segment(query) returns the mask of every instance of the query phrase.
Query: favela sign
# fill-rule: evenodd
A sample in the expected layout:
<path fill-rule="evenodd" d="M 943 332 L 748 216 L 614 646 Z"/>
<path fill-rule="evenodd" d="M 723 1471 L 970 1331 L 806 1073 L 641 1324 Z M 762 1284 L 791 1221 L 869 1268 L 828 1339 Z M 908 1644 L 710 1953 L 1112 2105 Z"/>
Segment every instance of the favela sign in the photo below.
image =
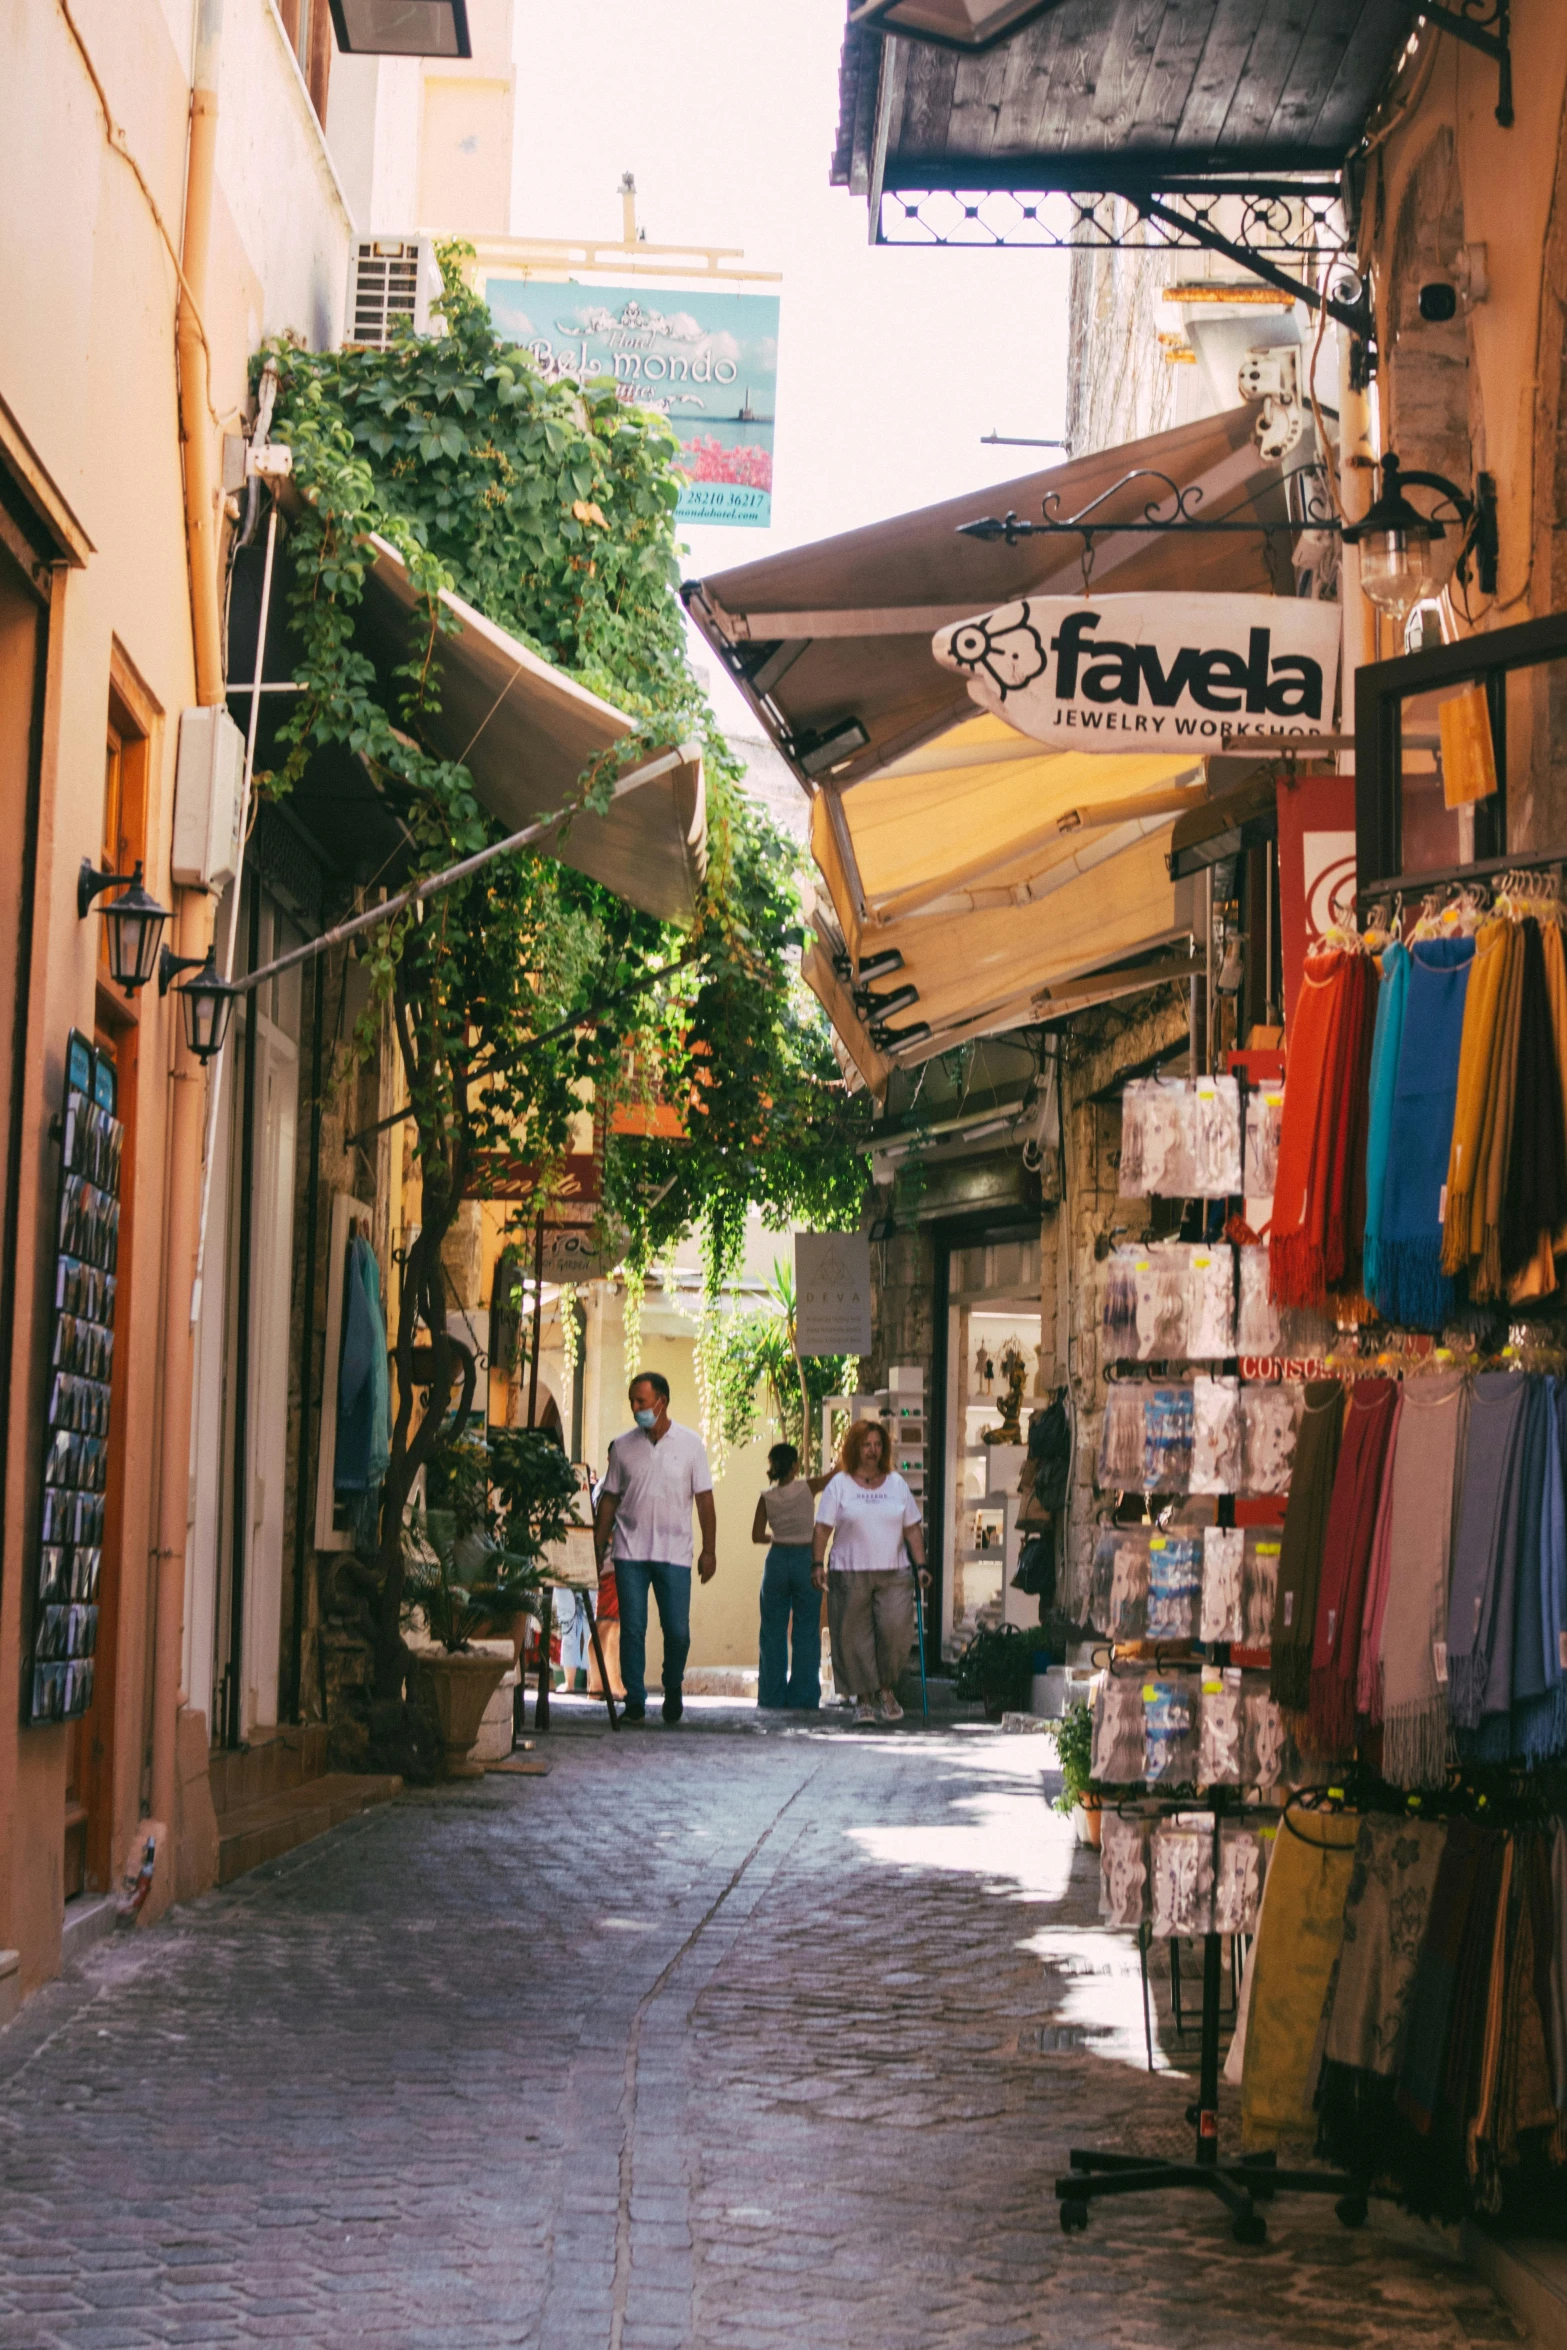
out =
<path fill-rule="evenodd" d="M 936 632 L 932 647 L 938 663 L 965 676 L 971 698 L 1029 736 L 1063 749 L 1121 751 L 1160 746 L 1220 749 L 1229 735 L 1318 735 L 1331 730 L 1339 637 L 1337 605 L 1278 597 L 1196 593 L 1025 599 Z"/>

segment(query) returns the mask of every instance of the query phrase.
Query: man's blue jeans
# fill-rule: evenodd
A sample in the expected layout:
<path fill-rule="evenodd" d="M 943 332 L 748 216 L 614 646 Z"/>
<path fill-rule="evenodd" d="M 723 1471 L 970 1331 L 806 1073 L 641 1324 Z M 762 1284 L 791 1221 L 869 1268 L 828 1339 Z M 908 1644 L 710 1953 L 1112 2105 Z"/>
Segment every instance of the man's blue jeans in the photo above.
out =
<path fill-rule="evenodd" d="M 812 1546 L 772 1544 L 766 1555 L 760 1601 L 760 1659 L 758 1705 L 764 1708 L 816 1709 L 820 1703 L 820 1626 L 821 1596 L 812 1579 Z M 793 1617 L 792 1670 L 790 1662 L 790 1621 Z"/>
<path fill-rule="evenodd" d="M 663 1688 L 666 1699 L 679 1694 L 690 1645 L 691 1567 L 659 1561 L 633 1561 L 616 1558 L 614 1566 L 620 1616 L 620 1664 L 627 1703 L 645 1707 L 646 1636 L 650 1590 L 655 1594 L 664 1643 Z"/>

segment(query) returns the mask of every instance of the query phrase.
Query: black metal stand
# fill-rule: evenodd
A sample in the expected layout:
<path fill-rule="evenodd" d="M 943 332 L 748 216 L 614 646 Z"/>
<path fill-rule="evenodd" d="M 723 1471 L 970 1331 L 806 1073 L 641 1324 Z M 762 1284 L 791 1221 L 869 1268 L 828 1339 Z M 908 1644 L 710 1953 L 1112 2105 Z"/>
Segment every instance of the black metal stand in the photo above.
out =
<path fill-rule="evenodd" d="M 1223 1969 L 1221 1935 L 1211 1932 L 1205 1936 L 1201 2049 L 1198 2096 L 1186 2115 L 1195 2128 L 1196 2140 L 1192 2162 L 1075 2148 L 1068 2150 L 1069 2173 L 1054 2182 L 1063 2233 L 1087 2229 L 1091 2199 L 1190 2188 L 1212 2192 L 1231 2214 L 1234 2239 L 1242 2245 L 1261 2245 L 1266 2239 L 1266 2222 L 1256 2206 L 1280 2191 L 1334 2195 L 1340 2223 L 1351 2228 L 1362 2225 L 1367 2217 L 1368 2184 L 1345 2173 L 1279 2167 L 1272 2152 L 1220 2160 L 1218 2115 L 1220 1996 Z"/>

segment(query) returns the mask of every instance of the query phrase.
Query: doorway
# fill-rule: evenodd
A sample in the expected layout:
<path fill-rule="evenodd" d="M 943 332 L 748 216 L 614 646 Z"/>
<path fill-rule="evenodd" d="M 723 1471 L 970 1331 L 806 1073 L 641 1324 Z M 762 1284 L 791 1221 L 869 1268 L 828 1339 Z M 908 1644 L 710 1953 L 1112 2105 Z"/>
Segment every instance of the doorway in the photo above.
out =
<path fill-rule="evenodd" d="M 950 1246 L 947 1260 L 942 1492 L 940 1634 L 942 1656 L 953 1657 L 982 1629 L 1009 1623 L 1025 1629 L 1038 1623 L 1038 1600 L 1011 1587 L 1022 1545 L 1017 1525 L 1028 1418 L 1039 1396 L 1042 1370 L 1041 1253 L 1037 1230 L 1027 1236 L 985 1239 Z"/>

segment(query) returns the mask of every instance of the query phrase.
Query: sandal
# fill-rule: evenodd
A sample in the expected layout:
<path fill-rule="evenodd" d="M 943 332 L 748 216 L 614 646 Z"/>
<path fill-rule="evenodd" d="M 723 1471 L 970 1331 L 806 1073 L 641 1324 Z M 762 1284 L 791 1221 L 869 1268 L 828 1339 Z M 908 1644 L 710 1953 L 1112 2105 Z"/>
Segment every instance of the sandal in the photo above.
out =
<path fill-rule="evenodd" d="M 881 1718 L 888 1722 L 895 1722 L 904 1718 L 904 1711 L 892 1690 L 886 1690 L 881 1693 Z"/>
<path fill-rule="evenodd" d="M 856 1702 L 855 1717 L 856 1723 L 874 1723 L 877 1718 L 876 1709 L 868 1699 L 861 1699 Z"/>

